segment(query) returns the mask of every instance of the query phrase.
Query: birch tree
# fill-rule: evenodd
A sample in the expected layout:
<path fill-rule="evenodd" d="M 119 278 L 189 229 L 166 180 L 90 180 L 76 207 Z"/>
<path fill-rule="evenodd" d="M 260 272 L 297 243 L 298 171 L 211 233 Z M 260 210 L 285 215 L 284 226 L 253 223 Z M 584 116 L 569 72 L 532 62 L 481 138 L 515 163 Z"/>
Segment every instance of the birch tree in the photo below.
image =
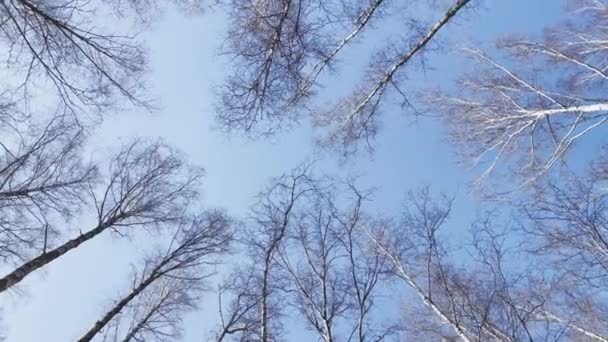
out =
<path fill-rule="evenodd" d="M 252 263 L 245 266 L 252 271 L 245 273 L 250 275 L 229 287 L 225 287 L 232 295 L 232 303 L 228 304 L 228 310 L 220 309 L 221 317 L 229 316 L 230 320 L 222 319 L 222 324 L 217 335 L 219 341 L 234 339 L 238 341 L 244 341 L 253 339 L 267 342 L 276 340 L 280 335 L 282 327 L 281 315 L 282 311 L 280 303 L 283 299 L 281 291 L 282 277 L 277 266 L 277 254 L 282 246 L 291 227 L 295 209 L 299 203 L 310 192 L 320 186 L 312 177 L 308 165 L 293 170 L 290 174 L 284 175 L 273 180 L 266 190 L 259 194 L 257 203 L 253 207 L 251 213 L 251 225 L 244 242 L 248 249 Z"/>
<path fill-rule="evenodd" d="M 364 203 L 370 200 L 371 193 L 360 190 L 350 181 L 345 190 L 353 198 L 351 204 L 344 210 L 339 211 L 335 218 L 338 222 L 338 239 L 342 247 L 346 261 L 343 267 L 347 278 L 345 290 L 349 303 L 349 311 L 346 321 L 350 322 L 350 333 L 347 341 L 384 341 L 394 337 L 399 338 L 399 325 L 389 319 L 380 321 L 374 317 L 375 310 L 383 307 L 376 302 L 382 291 L 387 290 L 386 284 L 390 269 L 388 261 L 384 255 L 378 252 L 365 233 L 365 227 L 371 227 L 374 232 L 377 225 L 382 225 L 384 221 L 377 222 L 364 211 Z"/>
<path fill-rule="evenodd" d="M 534 340 L 538 335 L 532 336 L 531 328 L 534 309 L 529 309 L 530 298 L 514 294 L 519 290 L 529 288 L 519 283 L 520 279 L 512 276 L 505 270 L 505 251 L 495 235 L 486 240 L 476 239 L 474 245 L 482 258 L 458 265 L 453 262 L 449 247 L 442 236 L 441 230 L 451 212 L 452 198 L 445 197 L 435 200 L 427 187 L 417 192 L 410 192 L 401 224 L 393 226 L 387 225 L 369 234 L 379 252 L 383 254 L 392 265 L 394 276 L 401 281 L 418 301 L 412 308 L 418 308 L 413 319 L 414 324 L 404 327 L 415 338 L 422 338 L 461 341 L 509 341 Z"/>
<path fill-rule="evenodd" d="M 379 128 L 378 119 L 382 105 L 391 90 L 406 103 L 409 102 L 407 94 L 404 93 L 400 84 L 407 66 L 413 63 L 415 59 L 421 55 L 425 48 L 434 38 L 470 1 L 466 0 L 457 0 L 445 11 L 433 25 L 427 28 L 418 27 L 419 34 L 403 45 L 396 54 L 388 54 L 384 51 L 377 55 L 388 55 L 387 58 L 372 60 L 369 64 L 366 77 L 355 89 L 351 95 L 337 101 L 333 107 L 318 112 L 315 118 L 315 122 L 317 126 L 327 127 L 327 130 L 320 140 L 322 146 L 330 147 L 335 149 L 344 155 L 355 154 L 361 145 L 373 151 L 373 141 Z M 394 47 L 387 47 L 387 50 L 394 50 Z M 415 26 L 423 25 L 419 23 Z"/>
<path fill-rule="evenodd" d="M 177 153 L 167 146 L 160 143 L 148 143 L 137 140 L 127 145 L 111 160 L 108 172 L 103 183 L 98 187 L 93 184 L 89 185 L 89 199 L 94 207 L 96 215 L 94 226 L 75 237 L 53 248 L 40 253 L 4 275 L 0 280 L 0 293 L 17 284 L 31 273 L 43 267 L 104 232 L 111 231 L 119 235 L 126 234 L 133 229 L 154 229 L 168 223 L 179 222 L 184 207 L 195 198 L 197 181 L 200 177 L 200 171 L 187 166 Z"/>
<path fill-rule="evenodd" d="M 434 281 L 435 275 L 445 276 L 445 266 L 443 262 L 445 255 L 445 247 L 438 238 L 438 232 L 450 213 L 452 200 L 447 197 L 436 203 L 433 199 L 428 188 L 424 188 L 417 193 L 412 191 L 408 196 L 409 200 L 404 210 L 403 223 L 396 227 L 389 223 L 376 231 L 368 231 L 368 234 L 379 252 L 386 257 L 393 267 L 393 273 L 396 278 L 402 281 L 406 287 L 412 290 L 414 294 L 443 327 L 450 329 L 453 335 L 466 342 L 474 340 L 468 334 L 467 329 L 457 316 L 442 304 L 436 293 L 443 291 L 437 288 L 438 283 Z"/>
<path fill-rule="evenodd" d="M 214 335 L 217 342 L 230 341 L 245 341 L 251 336 L 257 335 L 258 319 L 257 310 L 260 301 L 255 271 L 252 267 L 244 268 L 236 268 L 228 279 L 218 289 L 219 327 Z M 225 303 L 227 293 L 230 297 L 227 306 Z"/>
<path fill-rule="evenodd" d="M 472 226 L 471 254 L 474 260 L 464 268 L 453 268 L 452 275 L 441 280 L 444 288 L 450 289 L 444 293 L 454 303 L 455 313 L 468 329 L 468 333 L 473 337 L 480 340 L 491 339 L 501 341 L 539 340 L 558 341 L 565 339 L 588 341 L 606 341 L 605 332 L 601 324 L 594 324 L 603 317 L 600 311 L 592 310 L 603 305 L 602 297 L 596 297 L 575 282 L 557 267 L 549 267 L 539 256 L 522 249 L 522 243 L 511 236 L 512 227 L 501 228 L 490 216 L 484 215 Z M 580 295 L 574 300 L 573 293 Z M 588 309 L 579 311 L 583 306 Z M 531 236 L 524 236 L 529 240 Z"/>
<path fill-rule="evenodd" d="M 383 341 L 398 335 L 393 323 L 387 323 L 373 318 L 373 312 L 381 306 L 376 307 L 376 299 L 381 294 L 382 281 L 387 280 L 388 266 L 386 259 L 372 248 L 364 234 L 363 225 L 369 222 L 363 211 L 364 194 L 352 186 L 344 188 L 330 181 L 327 186 L 319 186 L 325 182 L 311 177 L 310 182 L 316 185 L 308 189 L 291 209 L 291 216 L 281 241 L 277 246 L 269 278 L 272 282 L 267 301 L 259 294 L 264 288 L 264 266 L 247 265 L 235 273 L 221 292 L 220 301 L 226 293 L 232 294 L 232 301 L 220 310 L 221 327 L 216 335 L 218 342 L 232 339 L 239 341 L 257 340 L 262 319 L 260 313 L 268 312 L 268 325 L 279 324 L 269 338 L 276 340 L 282 338 L 276 332 L 288 317 L 301 317 L 305 327 L 323 341 Z M 340 204 L 341 190 L 355 198 L 346 205 Z"/>
<path fill-rule="evenodd" d="M 295 294 L 291 300 L 295 308 L 305 319 L 308 327 L 318 335 L 320 340 L 327 342 L 337 341 L 337 325 L 339 321 L 346 313 L 348 309 L 348 283 L 345 272 L 339 267 L 341 257 L 340 243 L 337 237 L 339 233 L 336 229 L 333 211 L 330 205 L 322 199 L 317 198 L 312 205 L 310 212 L 299 213 L 295 225 L 294 230 L 290 235 L 293 240 L 293 247 L 280 249 L 280 264 L 288 272 L 290 281 L 288 286 Z"/>
<path fill-rule="evenodd" d="M 605 78 L 606 5 L 603 1 L 583 1 L 572 7 L 571 19 L 547 29 L 542 38 L 512 37 L 498 41 L 496 52 L 483 51 L 477 48 L 463 48 L 464 53 L 475 63 L 475 71 L 461 76 L 458 87 L 461 91 L 450 93 L 432 93 L 428 96 L 429 104 L 442 113 L 458 152 L 463 160 L 482 169 L 480 181 L 492 173 L 513 178 L 520 185 L 526 185 L 534 182 L 565 162 L 572 149 L 595 131 L 602 130 L 606 121 L 607 101 L 601 90 L 605 85 Z"/>
<path fill-rule="evenodd" d="M 395 278 L 400 280 L 411 295 L 419 300 L 414 304 L 407 303 L 406 312 L 416 317 L 407 318 L 410 323 L 404 327 L 413 338 L 438 339 L 461 341 L 533 341 L 537 340 L 556 341 L 567 339 L 586 341 L 606 341 L 605 318 L 601 268 L 595 263 L 598 257 L 591 259 L 592 251 L 587 247 L 577 250 L 576 239 L 586 240 L 585 233 L 577 230 L 583 219 L 568 218 L 561 209 L 575 203 L 563 197 L 553 203 L 550 193 L 533 205 L 527 203 L 526 210 L 532 221 L 515 221 L 524 231 L 513 227 L 514 221 L 501 223 L 498 216 L 491 212 L 481 214 L 471 226 L 470 242 L 461 246 L 471 258 L 462 257 L 464 253 L 449 245 L 441 231 L 451 210 L 451 198 L 434 200 L 427 189 L 411 194 L 402 222 L 395 225 L 388 223 L 376 229 L 368 228 L 368 235 L 380 253 L 385 256 L 393 267 L 392 272 Z M 570 229 L 569 240 L 557 231 Z M 602 214 L 586 207 L 591 210 L 590 217 L 599 218 Z M 583 204 L 583 199 L 577 198 L 577 205 Z"/>
<path fill-rule="evenodd" d="M 0 38 L 8 53 L 4 58 L 10 68 L 9 72 L 18 72 L 21 81 L 16 86 L 26 100 L 36 82 L 45 82 L 54 88 L 61 103 L 69 108 L 80 105 L 106 106 L 109 102 L 111 93 L 116 92 L 134 102 L 143 103 L 136 91 L 141 73 L 144 71 L 144 50 L 135 40 L 125 35 L 121 36 L 111 32 L 95 28 L 95 18 L 92 14 L 98 5 L 83 1 L 63 1 L 50 3 L 42 1 L 15 0 L 2 2 L 0 14 L 3 19 Z"/>
<path fill-rule="evenodd" d="M 118 301 L 81 337 L 79 341 L 90 341 L 114 320 L 124 320 L 126 315 L 131 317 L 130 325 L 123 332 L 122 341 L 143 341 L 147 340 L 168 341 L 177 339 L 182 331 L 180 325 L 183 314 L 196 308 L 197 300 L 204 290 L 204 281 L 214 273 L 213 265 L 218 262 L 218 257 L 230 251 L 232 236 L 232 229 L 230 221 L 222 212 L 210 211 L 191 218 L 178 229 L 167 250 L 161 250 L 145 259 L 141 271 L 132 276 L 132 290 Z"/>

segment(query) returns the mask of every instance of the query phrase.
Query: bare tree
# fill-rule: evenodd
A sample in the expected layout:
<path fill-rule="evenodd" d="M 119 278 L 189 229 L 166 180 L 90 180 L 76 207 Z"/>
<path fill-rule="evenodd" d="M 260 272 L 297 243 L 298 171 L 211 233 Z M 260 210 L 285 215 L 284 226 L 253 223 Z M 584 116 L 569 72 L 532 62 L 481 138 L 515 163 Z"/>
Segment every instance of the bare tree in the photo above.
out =
<path fill-rule="evenodd" d="M 50 85 L 54 86 L 62 103 L 70 108 L 83 104 L 103 107 L 108 104 L 112 92 L 117 91 L 135 103 L 144 104 L 136 90 L 140 82 L 139 78 L 144 69 L 144 52 L 134 38 L 96 29 L 92 10 L 96 9 L 94 5 L 86 1 L 62 1 L 50 3 L 42 1 L 12 0 L 3 2 L 1 6 L 2 28 L 0 38 L 8 49 L 6 60 L 13 70 L 19 70 L 23 80 L 18 86 L 24 93 L 24 97 L 28 97 L 33 83 L 37 81 L 49 81 Z"/>
<path fill-rule="evenodd" d="M 478 339 L 490 338 L 500 341 L 533 341 L 539 338 L 546 340 L 553 340 L 555 336 L 541 326 L 535 324 L 534 315 L 551 292 L 542 279 L 543 273 L 538 271 L 532 264 L 521 267 L 513 266 L 521 252 L 519 243 L 509 241 L 508 230 L 499 231 L 492 219 L 491 213 L 482 215 L 472 226 L 472 249 L 473 261 L 466 270 L 454 270 L 450 278 L 441 279 L 445 289 L 450 289 L 449 295 L 452 302 L 456 303 L 454 311 L 467 326 L 470 334 Z"/>
<path fill-rule="evenodd" d="M 512 229 L 499 229 L 490 215 L 483 215 L 472 227 L 472 262 L 460 268 L 450 267 L 448 277 L 436 277 L 441 286 L 444 306 L 466 327 L 468 335 L 475 340 L 518 341 L 527 340 L 561 341 L 565 338 L 588 341 L 606 341 L 601 326 L 594 324 L 601 315 L 590 310 L 593 306 L 602 306 L 602 299 L 577 297 L 580 302 L 568 301 L 568 293 L 573 290 L 585 292 L 584 288 L 578 287 L 554 268 L 543 269 L 544 264 L 541 259 L 521 248 L 522 244 L 512 236 Z M 578 309 L 590 305 L 587 310 L 581 310 L 580 314 L 587 315 L 578 319 Z M 555 304 L 563 304 L 564 298 L 571 306 L 560 306 Z"/>
<path fill-rule="evenodd" d="M 562 178 L 565 184 L 550 183 L 542 195 L 536 198 L 533 205 L 524 207 L 526 215 L 532 223 L 526 230 L 529 235 L 537 237 L 534 241 L 537 243 L 533 251 L 539 254 L 551 255 L 561 270 L 567 270 L 582 282 L 593 287 L 604 288 L 608 279 L 606 255 L 608 251 L 606 217 L 606 201 L 608 194 L 602 190 L 606 169 L 588 182 L 574 175 Z"/>
<path fill-rule="evenodd" d="M 199 284 L 190 284 L 180 279 L 165 278 L 154 284 L 151 289 L 141 295 L 131 309 L 133 316 L 125 337 L 121 340 L 125 342 L 132 341 L 144 341 L 152 339 L 159 341 L 168 341 L 178 339 L 181 334 L 181 323 L 184 313 L 196 309 L 196 298 L 190 297 Z"/>
<path fill-rule="evenodd" d="M 445 248 L 437 238 L 439 229 L 443 224 L 450 213 L 452 199 L 444 198 L 439 203 L 435 203 L 431 196 L 428 188 L 424 188 L 417 193 L 411 192 L 409 195 L 410 205 L 405 208 L 403 224 L 391 228 L 391 223 L 374 231 L 368 230 L 368 234 L 378 250 L 392 264 L 395 277 L 402 280 L 408 288 L 412 289 L 415 294 L 437 319 L 463 341 L 473 341 L 462 322 L 447 308 L 443 306 L 437 295 L 437 282 L 434 281 L 435 275 L 445 276 L 446 270 L 442 260 L 445 255 Z"/>
<path fill-rule="evenodd" d="M 366 227 L 375 232 L 377 225 L 383 225 L 383 220 L 377 222 L 366 216 L 363 210 L 364 201 L 368 200 L 368 194 L 361 191 L 352 183 L 348 183 L 347 192 L 354 197 L 354 203 L 344 212 L 337 216 L 339 223 L 339 240 L 345 253 L 347 281 L 345 291 L 349 299 L 349 314 L 353 322 L 348 341 L 383 341 L 392 335 L 396 335 L 397 331 L 395 325 L 386 319 L 382 327 L 377 324 L 378 320 L 374 319 L 373 314 L 376 298 L 379 294 L 382 281 L 385 281 L 389 272 L 389 264 L 385 256 L 381 254 L 369 240 L 365 232 Z"/>
<path fill-rule="evenodd" d="M 159 252 L 147 258 L 140 273 L 133 276 L 133 289 L 123 297 L 108 311 L 81 337 L 78 341 L 90 341 L 114 319 L 126 310 L 129 310 L 132 321 L 125 334 L 124 341 L 143 341 L 152 338 L 158 341 L 168 341 L 179 337 L 181 317 L 186 312 L 195 308 L 196 300 L 203 289 L 203 281 L 214 272 L 205 268 L 217 262 L 217 257 L 229 251 L 232 235 L 229 219 L 222 212 L 210 211 L 191 219 L 178 229 L 167 250 Z"/>
<path fill-rule="evenodd" d="M 377 248 L 393 266 L 394 275 L 406 284 L 420 300 L 416 314 L 414 325 L 405 326 L 418 338 L 472 341 L 558 341 L 567 338 L 585 341 L 606 341 L 605 316 L 601 268 L 590 259 L 594 252 L 587 247 L 581 247 L 573 242 L 580 237 L 582 242 L 588 239 L 579 227 L 584 216 L 568 215 L 578 213 L 561 209 L 576 204 L 575 208 L 584 203 L 584 199 L 568 200 L 566 196 L 552 202 L 551 195 L 545 194 L 532 205 L 528 204 L 526 212 L 532 222 L 525 222 L 525 235 L 514 235 L 515 230 L 510 223 L 501 229 L 493 213 L 481 215 L 471 228 L 472 240 L 468 251 L 472 259 L 463 259 L 461 251 L 457 259 L 439 231 L 450 211 L 451 199 L 433 200 L 427 188 L 412 195 L 402 223 L 392 228 L 389 224 L 374 230 L 368 228 L 368 234 Z M 592 212 L 591 217 L 601 217 L 600 212 Z M 567 228 L 572 231 L 565 235 Z"/>
<path fill-rule="evenodd" d="M 297 219 L 292 236 L 294 247 L 280 249 L 280 265 L 285 268 L 290 277 L 288 288 L 296 294 L 292 300 L 295 307 L 305 318 L 308 326 L 319 335 L 320 339 L 325 342 L 331 342 L 336 341 L 337 322 L 348 310 L 347 274 L 339 265 L 343 257 L 335 219 L 332 204 L 322 197 L 313 199 L 311 209 L 297 215 Z"/>
<path fill-rule="evenodd" d="M 85 107 L 97 109 L 99 113 L 115 102 L 116 96 L 124 98 L 136 105 L 151 109 L 152 102 L 145 92 L 144 74 L 147 68 L 146 51 L 138 34 L 144 27 L 139 24 L 150 22 L 166 5 L 164 1 L 148 0 L 111 1 L 103 0 L 90 1 L 79 0 L 42 1 L 38 0 L 12 0 L 3 2 L 0 6 L 0 44 L 7 53 L 2 56 L 2 64 L 7 66 L 7 80 L 15 79 L 16 83 L 9 85 L 11 93 L 30 103 L 32 98 L 46 101 L 44 94 L 55 89 L 58 101 L 64 110 L 81 117 Z M 196 0 L 176 0 L 171 2 L 190 13 L 199 12 L 202 7 L 201 2 Z M 117 27 L 127 27 L 129 32 L 120 32 Z"/>
<path fill-rule="evenodd" d="M 253 206 L 251 214 L 251 228 L 244 240 L 244 244 L 248 247 L 252 263 L 247 266 L 252 270 L 249 277 L 241 278 L 239 282 L 223 289 L 232 293 L 232 302 L 228 306 L 228 310 L 220 309 L 220 315 L 230 317 L 228 320 L 222 319 L 222 327 L 217 335 L 219 341 L 234 337 L 242 341 L 254 339 L 265 342 L 274 341 L 279 334 L 281 327 L 280 317 L 281 311 L 279 303 L 281 299 L 280 287 L 281 276 L 277 274 L 277 256 L 291 226 L 296 206 L 310 192 L 320 186 L 311 176 L 309 167 L 305 166 L 293 170 L 290 174 L 282 176 L 273 180 L 267 189 L 258 195 L 258 202 Z"/>
<path fill-rule="evenodd" d="M 138 140 L 127 145 L 112 159 L 105 184 L 97 191 L 91 183 L 90 188 L 90 196 L 95 206 L 97 217 L 95 227 L 64 243 L 29 260 L 7 274 L 0 279 L 0 292 L 5 290 L 18 283 L 28 275 L 107 230 L 120 234 L 128 234 L 129 230 L 138 227 L 147 229 L 178 221 L 182 218 L 183 208 L 196 197 L 196 185 L 201 172 L 187 167 L 175 151 L 160 143 L 149 144 Z"/>
<path fill-rule="evenodd" d="M 321 30 L 331 18 L 325 18 L 325 3 L 315 0 L 263 0 L 259 1 L 231 1 L 229 10 L 232 21 L 226 44 L 226 53 L 239 59 L 236 70 L 227 80 L 219 109 L 219 123 L 228 130 L 240 130 L 251 133 L 261 121 L 270 119 L 277 122 L 277 127 L 285 118 L 292 102 L 297 100 L 304 85 L 305 80 L 303 68 L 312 61 L 321 60 L 325 54 L 324 34 Z M 277 128 L 269 127 L 262 133 L 269 133 Z"/>
<path fill-rule="evenodd" d="M 494 172 L 515 178 L 523 185 L 533 182 L 564 161 L 571 149 L 593 131 L 602 127 L 607 119 L 608 101 L 599 89 L 605 88 L 605 65 L 607 33 L 605 29 L 607 6 L 603 1 L 579 1 L 573 12 L 574 21 L 568 21 L 548 30 L 540 40 L 518 37 L 502 40 L 498 44 L 500 55 L 495 57 L 478 49 L 467 48 L 463 51 L 472 58 L 475 64 L 475 71 L 462 76 L 459 85 L 460 92 L 453 94 L 433 93 L 428 97 L 430 106 L 442 112 L 452 137 L 463 159 L 473 165 L 483 166 L 484 170 L 479 180 Z"/>
<path fill-rule="evenodd" d="M 394 275 L 406 284 L 420 300 L 414 307 L 420 307 L 425 313 L 416 312 L 415 324 L 404 328 L 418 338 L 442 339 L 448 341 L 533 341 L 539 339 L 556 342 L 564 333 L 564 329 L 554 329 L 538 318 L 546 302 L 554 294 L 553 283 L 543 278 L 544 273 L 528 262 L 522 262 L 519 258 L 530 258 L 516 238 L 509 239 L 507 231 L 499 232 L 491 215 L 482 215 L 472 226 L 471 260 L 463 260 L 462 254 L 456 258 L 441 231 L 451 210 L 452 199 L 444 197 L 434 201 L 427 187 L 418 192 L 412 193 L 401 224 L 395 228 L 381 230 L 371 237 L 380 252 L 384 253 L 394 266 Z"/>

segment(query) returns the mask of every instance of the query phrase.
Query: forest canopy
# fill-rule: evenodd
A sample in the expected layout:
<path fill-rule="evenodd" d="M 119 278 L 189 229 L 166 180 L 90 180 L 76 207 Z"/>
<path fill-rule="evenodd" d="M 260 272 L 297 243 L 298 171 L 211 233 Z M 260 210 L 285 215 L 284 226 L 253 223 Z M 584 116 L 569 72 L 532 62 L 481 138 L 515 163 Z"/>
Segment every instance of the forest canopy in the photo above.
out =
<path fill-rule="evenodd" d="M 608 105 L 604 85 L 608 78 L 608 0 L 490 2 L 481 0 L 171 0 L 4 0 L 0 8 L 0 340 L 23 341 L 307 341 L 339 342 L 422 341 L 608 341 L 608 180 L 607 138 Z"/>

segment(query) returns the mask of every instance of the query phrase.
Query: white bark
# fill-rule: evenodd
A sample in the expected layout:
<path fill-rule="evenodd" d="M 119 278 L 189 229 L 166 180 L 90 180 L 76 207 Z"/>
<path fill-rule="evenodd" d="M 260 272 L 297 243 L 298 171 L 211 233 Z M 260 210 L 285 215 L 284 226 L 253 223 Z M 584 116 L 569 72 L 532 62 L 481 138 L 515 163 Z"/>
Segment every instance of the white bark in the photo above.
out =
<path fill-rule="evenodd" d="M 368 231 L 368 235 L 374 244 L 382 254 L 386 256 L 390 262 L 394 265 L 397 270 L 398 274 L 416 293 L 427 307 L 429 307 L 442 322 L 447 325 L 465 342 L 472 342 L 472 340 L 467 336 L 465 328 L 446 315 L 432 299 L 428 297 L 420 286 L 416 282 L 406 269 L 402 262 L 389 251 L 387 249 L 380 241 L 374 237 L 372 233 Z"/>

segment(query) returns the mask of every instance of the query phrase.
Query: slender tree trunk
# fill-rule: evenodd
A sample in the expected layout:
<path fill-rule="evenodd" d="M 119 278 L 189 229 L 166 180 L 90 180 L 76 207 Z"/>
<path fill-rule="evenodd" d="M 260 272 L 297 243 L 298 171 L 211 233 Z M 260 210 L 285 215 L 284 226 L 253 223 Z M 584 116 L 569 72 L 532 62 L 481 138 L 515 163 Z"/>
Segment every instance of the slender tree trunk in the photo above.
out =
<path fill-rule="evenodd" d="M 4 291 L 18 283 L 31 273 L 57 259 L 71 250 L 76 248 L 83 243 L 95 237 L 113 224 L 110 223 L 104 223 L 89 231 L 69 241 L 47 253 L 44 253 L 33 259 L 25 263 L 0 279 L 0 293 Z"/>
<path fill-rule="evenodd" d="M 364 319 L 364 315 L 361 309 L 359 314 L 357 330 L 358 337 L 358 341 L 360 342 L 364 342 L 364 333 L 363 329 Z"/>
<path fill-rule="evenodd" d="M 57 189 L 64 188 L 82 183 L 82 180 L 75 180 L 68 182 L 61 182 L 59 183 L 31 188 L 25 188 L 17 190 L 9 190 L 0 192 L 0 198 L 19 197 L 26 197 L 31 195 L 35 193 L 42 193 L 51 191 Z"/>
<path fill-rule="evenodd" d="M 87 333 L 78 340 L 78 342 L 84 342 L 91 341 L 94 337 L 100 331 L 117 315 L 121 312 L 124 307 L 128 304 L 136 297 L 146 288 L 155 281 L 158 277 L 157 272 L 152 272 L 150 276 L 149 276 L 135 288 L 125 297 L 120 301 L 110 310 L 98 321 L 94 325 Z"/>
<path fill-rule="evenodd" d="M 268 280 L 270 269 L 270 265 L 272 254 L 270 251 L 266 256 L 263 274 L 262 292 L 261 305 L 261 319 L 260 334 L 261 342 L 268 342 L 268 302 L 267 304 L 268 296 Z"/>
<path fill-rule="evenodd" d="M 445 25 L 463 8 L 472 0 L 456 0 L 454 4 L 449 8 L 441 19 L 435 23 L 425 35 L 403 56 L 394 64 L 391 67 L 362 102 L 358 104 L 353 114 L 359 113 L 364 107 L 368 105 L 377 94 L 382 92 L 385 87 L 389 84 L 399 69 L 411 59 L 430 42 L 433 38 L 441 29 Z"/>

